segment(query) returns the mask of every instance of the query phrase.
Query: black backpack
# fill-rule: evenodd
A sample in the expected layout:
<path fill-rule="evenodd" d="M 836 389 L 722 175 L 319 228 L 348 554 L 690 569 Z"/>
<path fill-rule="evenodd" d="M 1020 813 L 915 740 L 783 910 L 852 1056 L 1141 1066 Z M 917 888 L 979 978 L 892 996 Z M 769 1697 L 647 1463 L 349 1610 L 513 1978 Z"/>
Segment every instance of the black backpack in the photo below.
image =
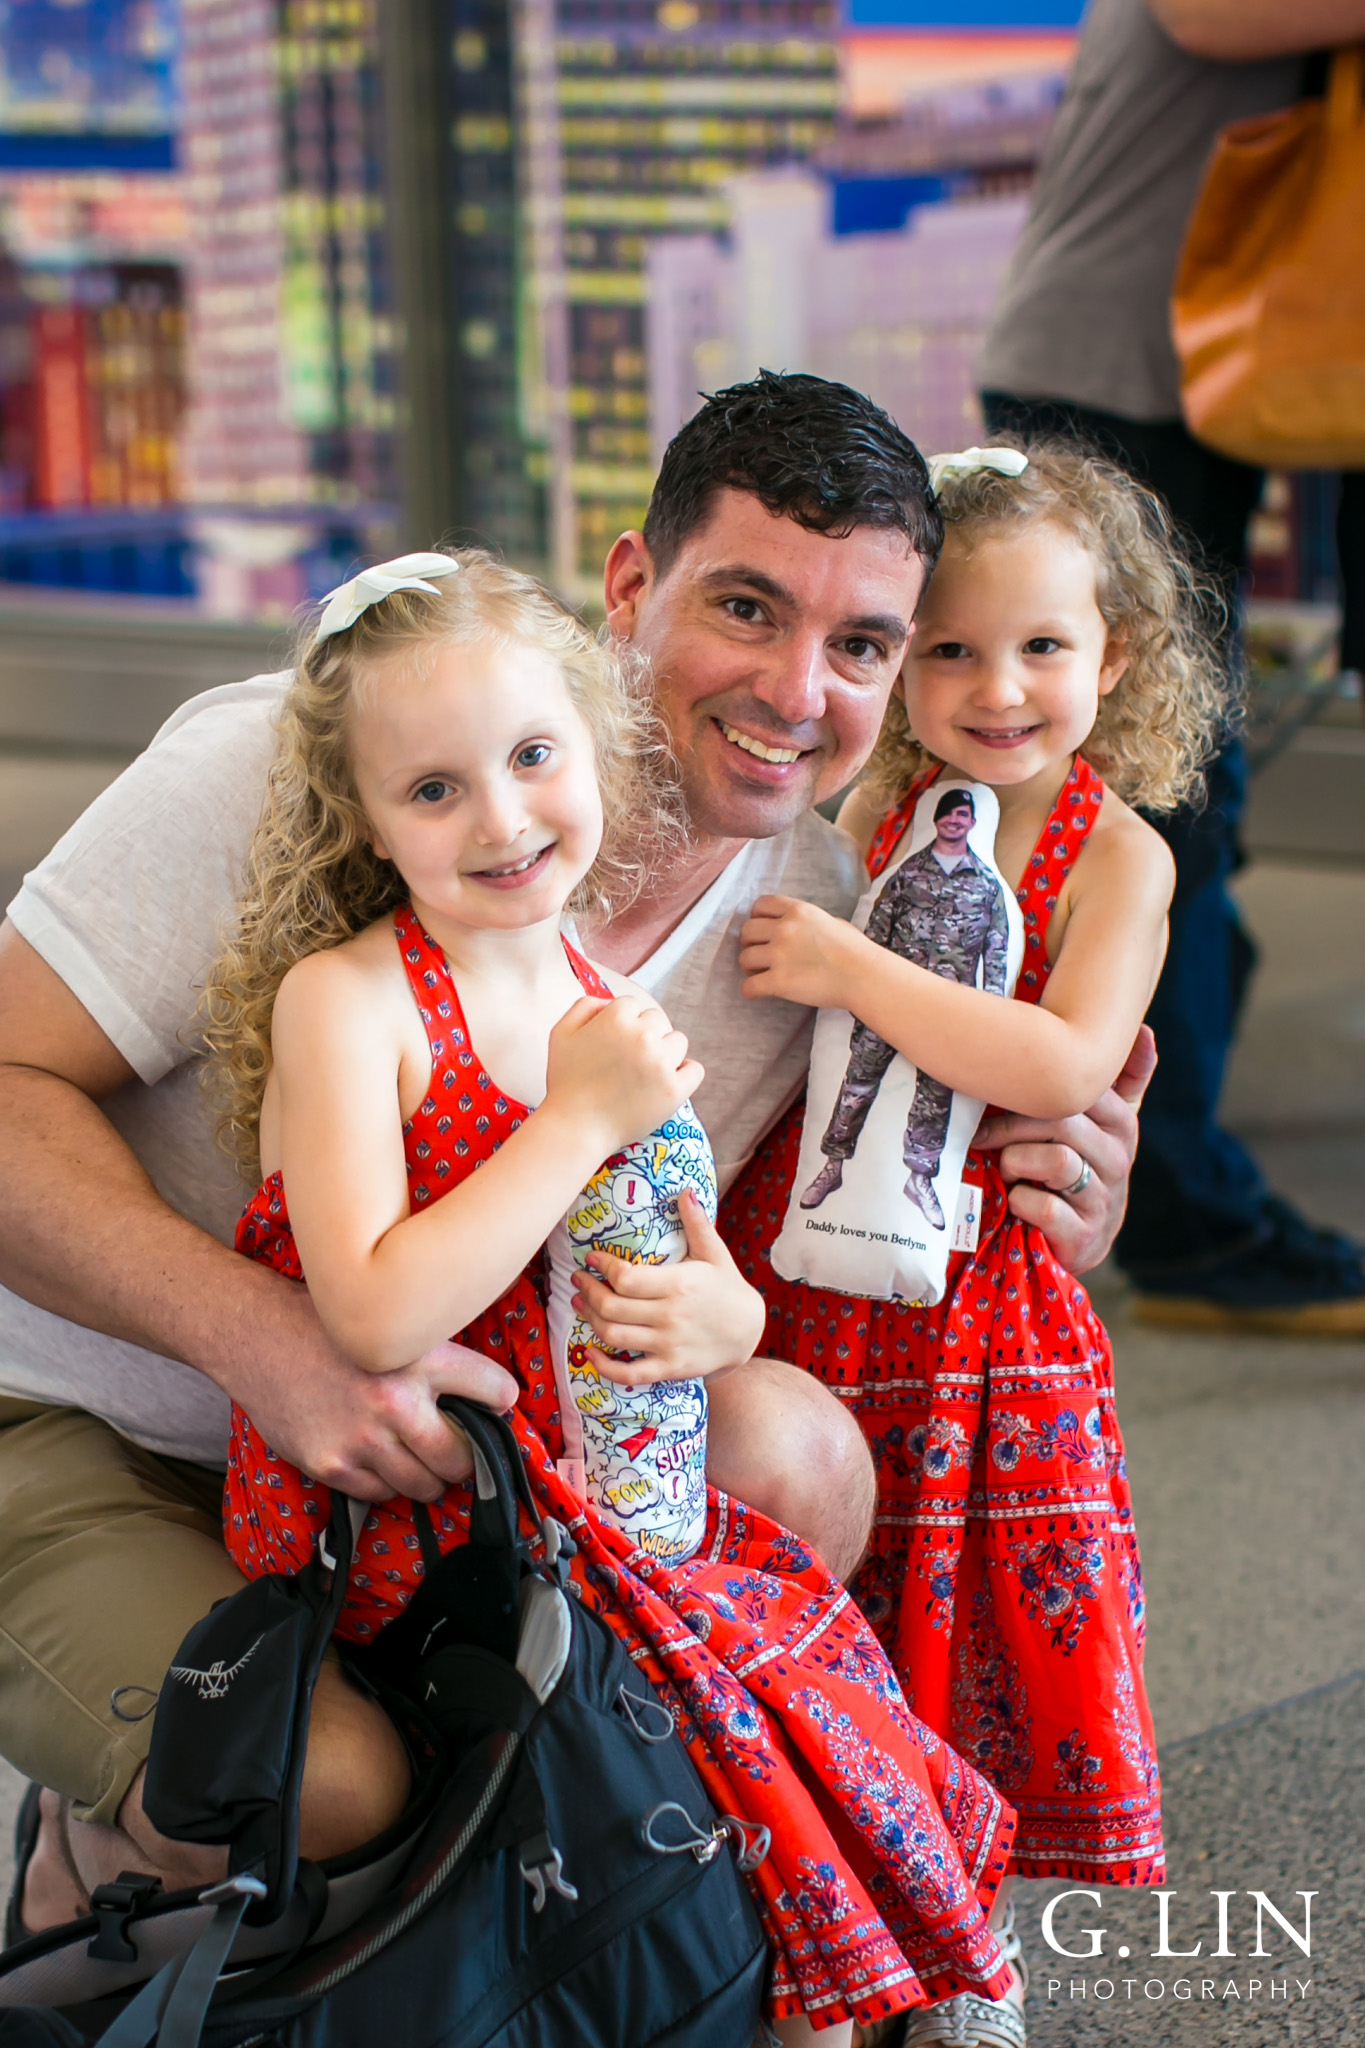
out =
<path fill-rule="evenodd" d="M 760 2031 L 767 1949 L 742 1871 L 767 1853 L 762 1831 L 716 1815 L 665 1707 L 612 1632 L 570 1595 L 568 1535 L 536 1510 L 514 1436 L 503 1420 L 449 1396 L 442 1402 L 475 1446 L 476 1484 L 470 1541 L 442 1558 L 425 1514 L 417 1516 L 426 1574 L 406 1613 L 348 1668 L 378 1692 L 405 1732 L 414 1761 L 414 1796 L 401 1823 L 360 1855 L 319 1869 L 298 1859 L 298 1799 L 312 1688 L 342 1600 L 354 1538 L 350 1504 L 339 1500 L 319 1555 L 295 1578 L 264 1577 L 220 1605 L 186 1638 L 161 1694 L 143 1802 L 153 1823 L 174 1839 L 230 1843 L 230 1873 L 223 1885 L 170 1895 L 134 1876 L 100 1888 L 85 1919 L 24 1941 L 0 1956 L 0 2048 L 377 2048 L 749 2048 Z M 518 1498 L 542 1530 L 546 1557 L 536 1564 L 519 1531 Z"/>

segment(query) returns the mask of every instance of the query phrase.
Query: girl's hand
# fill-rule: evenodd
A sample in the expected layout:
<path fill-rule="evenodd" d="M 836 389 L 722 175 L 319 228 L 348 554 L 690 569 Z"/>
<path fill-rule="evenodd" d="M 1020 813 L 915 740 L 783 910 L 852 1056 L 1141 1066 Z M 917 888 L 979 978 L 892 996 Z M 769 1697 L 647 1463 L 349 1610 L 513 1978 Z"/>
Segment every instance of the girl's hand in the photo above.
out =
<path fill-rule="evenodd" d="M 637 1265 L 602 1250 L 588 1255 L 593 1270 L 579 1273 L 574 1307 L 592 1326 L 603 1346 L 642 1354 L 626 1361 L 593 1346 L 588 1354 L 602 1378 L 636 1386 L 662 1380 L 702 1378 L 748 1361 L 760 1341 L 767 1315 L 762 1297 L 743 1278 L 696 1196 L 684 1192 L 678 1206 L 688 1245 L 688 1257 L 666 1265 Z"/>
<path fill-rule="evenodd" d="M 742 993 L 747 997 L 777 997 L 813 1007 L 847 1007 L 849 954 L 866 941 L 850 926 L 813 904 L 776 895 L 758 898 L 741 933 L 740 965 L 746 976 Z"/>
<path fill-rule="evenodd" d="M 545 1107 L 567 1115 L 577 1124 L 589 1123 L 600 1137 L 599 1150 L 603 1157 L 650 1133 L 679 1107 L 704 1079 L 704 1068 L 687 1057 L 687 1041 L 657 1006 L 631 993 L 613 999 L 581 998 L 550 1032 Z"/>

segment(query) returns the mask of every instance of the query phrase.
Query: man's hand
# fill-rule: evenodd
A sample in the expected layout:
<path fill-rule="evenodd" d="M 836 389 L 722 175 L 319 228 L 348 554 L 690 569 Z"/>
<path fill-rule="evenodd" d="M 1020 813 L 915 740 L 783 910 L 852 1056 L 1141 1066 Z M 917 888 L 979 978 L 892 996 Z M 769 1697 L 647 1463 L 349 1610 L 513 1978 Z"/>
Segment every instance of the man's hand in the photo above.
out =
<path fill-rule="evenodd" d="M 518 1385 L 508 1370 L 458 1343 L 442 1343 L 410 1366 L 385 1374 L 371 1373 L 345 1359 L 323 1332 L 304 1286 L 280 1280 L 275 1318 L 258 1350 L 240 1349 L 230 1371 L 215 1374 L 276 1452 L 319 1481 L 359 1499 L 378 1502 L 400 1494 L 429 1502 L 472 1472 L 468 1443 L 436 1406 L 440 1395 L 452 1392 L 503 1413 L 517 1401 Z"/>
<path fill-rule="evenodd" d="M 498 1365 L 458 1346 L 443 1345 L 401 1371 L 375 1377 L 346 1359 L 324 1335 L 306 1289 L 223 1245 L 169 1207 L 97 1103 L 133 1077 L 127 1063 L 54 971 L 6 924 L 0 928 L 0 1137 L 6 1168 L 0 1179 L 0 1280 L 47 1311 L 193 1366 L 237 1401 L 276 1449 L 319 1480 L 371 1501 L 402 1493 L 429 1500 L 470 1470 L 463 1441 L 435 1406 L 439 1394 L 454 1391 L 503 1410 L 516 1399 L 516 1382 Z"/>
<path fill-rule="evenodd" d="M 760 1340 L 767 1315 L 761 1295 L 745 1281 L 701 1205 L 691 1193 L 683 1193 L 678 1206 L 688 1245 L 686 1259 L 662 1265 L 637 1265 L 603 1250 L 589 1252 L 592 1270 L 579 1273 L 574 1308 L 590 1322 L 604 1347 L 640 1355 L 626 1359 L 592 1347 L 587 1355 L 603 1378 L 635 1386 L 663 1380 L 702 1378 L 748 1361 Z"/>
<path fill-rule="evenodd" d="M 998 1150 L 1001 1170 L 1010 1187 L 1009 1209 L 1022 1221 L 1039 1228 L 1064 1268 L 1078 1276 L 1098 1265 L 1110 1250 L 1125 1212 L 1130 1171 L 1137 1146 L 1139 1106 L 1156 1065 L 1155 1039 L 1144 1024 L 1114 1086 L 1087 1113 L 1051 1123 L 1008 1113 L 984 1120 L 975 1139 L 975 1149 Z"/>

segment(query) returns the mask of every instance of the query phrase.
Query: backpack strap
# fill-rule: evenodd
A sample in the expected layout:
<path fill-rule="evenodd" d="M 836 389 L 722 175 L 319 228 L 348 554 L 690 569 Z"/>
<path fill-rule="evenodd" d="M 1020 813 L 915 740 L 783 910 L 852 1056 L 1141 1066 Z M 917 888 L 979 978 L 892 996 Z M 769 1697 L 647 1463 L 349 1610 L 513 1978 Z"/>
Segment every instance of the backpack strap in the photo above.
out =
<path fill-rule="evenodd" d="M 529 1549 L 520 1533 L 516 1509 L 520 1504 L 545 1545 L 546 1562 L 562 1587 L 567 1577 L 568 1565 L 577 1548 L 562 1524 L 542 1511 L 535 1499 L 517 1438 L 506 1416 L 447 1393 L 439 1398 L 438 1406 L 463 1431 L 471 1446 L 475 1469 L 475 1496 L 471 1518 L 471 1537 L 475 1543 L 495 1543 L 513 1548 L 529 1564 Z"/>
<path fill-rule="evenodd" d="M 150 1821 L 171 1839 L 228 1846 L 231 1873 L 250 1873 L 264 1882 L 264 1898 L 244 1902 L 257 1924 L 277 1918 L 290 1904 L 297 1880 L 300 1799 L 314 1687 L 346 1594 L 355 1534 L 354 1503 L 334 1492 L 330 1522 L 309 1562 L 296 1576 L 265 1575 L 217 1605 L 185 1638 L 162 1687 L 147 1768 L 144 1803 Z"/>
<path fill-rule="evenodd" d="M 198 2048 L 204 2020 L 224 1963 L 250 1904 L 265 1895 L 266 1886 L 258 1879 L 243 1872 L 201 1893 L 202 1902 L 213 1907 L 211 1920 L 190 1949 L 174 1958 L 150 1980 L 101 2036 L 95 2048 L 147 2048 L 155 2037 L 157 2048 Z"/>
<path fill-rule="evenodd" d="M 416 1676 L 426 1659 L 452 1641 L 486 1651 L 510 1666 L 516 1663 L 521 1635 L 523 1586 L 528 1576 L 542 1576 L 562 1590 L 577 1548 L 565 1527 L 538 1507 L 514 1431 L 505 1417 L 449 1393 L 440 1397 L 438 1406 L 467 1439 L 474 1463 L 469 1539 L 441 1551 L 427 1512 L 414 1502 L 414 1524 L 423 1560 L 422 1579 L 410 1602 L 370 1645 L 350 1647 L 351 1662 L 415 1701 L 422 1713 L 428 1710 Z M 532 1558 L 533 1531 L 545 1545 L 544 1561 Z"/>

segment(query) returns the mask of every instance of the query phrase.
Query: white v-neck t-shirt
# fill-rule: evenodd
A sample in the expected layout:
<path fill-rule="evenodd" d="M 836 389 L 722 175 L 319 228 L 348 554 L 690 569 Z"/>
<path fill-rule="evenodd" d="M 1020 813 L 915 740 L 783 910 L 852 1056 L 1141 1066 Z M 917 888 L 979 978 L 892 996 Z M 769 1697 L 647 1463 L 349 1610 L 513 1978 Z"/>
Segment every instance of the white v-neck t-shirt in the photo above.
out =
<path fill-rule="evenodd" d="M 137 1075 L 103 1107 L 170 1205 L 224 1243 L 231 1243 L 245 1190 L 217 1144 L 202 1087 L 194 1018 L 202 980 L 233 914 L 247 848 L 259 814 L 274 743 L 273 721 L 290 677 L 285 672 L 211 690 L 178 709 L 146 750 L 92 805 L 23 884 L 8 913 L 14 926 L 66 983 Z M 849 838 L 812 813 L 776 838 L 748 843 L 633 978 L 658 999 L 707 1070 L 693 1103 L 710 1139 L 724 1188 L 804 1083 L 814 1013 L 783 1001 L 745 1002 L 740 994 L 739 931 L 755 898 L 768 892 L 801 897 L 848 916 L 866 880 L 860 856 Z M 219 1466 L 224 1462 L 228 1423 L 227 1396 L 193 1368 L 47 1313 L 0 1287 L 0 1393 L 83 1408 L 154 1452 Z"/>

